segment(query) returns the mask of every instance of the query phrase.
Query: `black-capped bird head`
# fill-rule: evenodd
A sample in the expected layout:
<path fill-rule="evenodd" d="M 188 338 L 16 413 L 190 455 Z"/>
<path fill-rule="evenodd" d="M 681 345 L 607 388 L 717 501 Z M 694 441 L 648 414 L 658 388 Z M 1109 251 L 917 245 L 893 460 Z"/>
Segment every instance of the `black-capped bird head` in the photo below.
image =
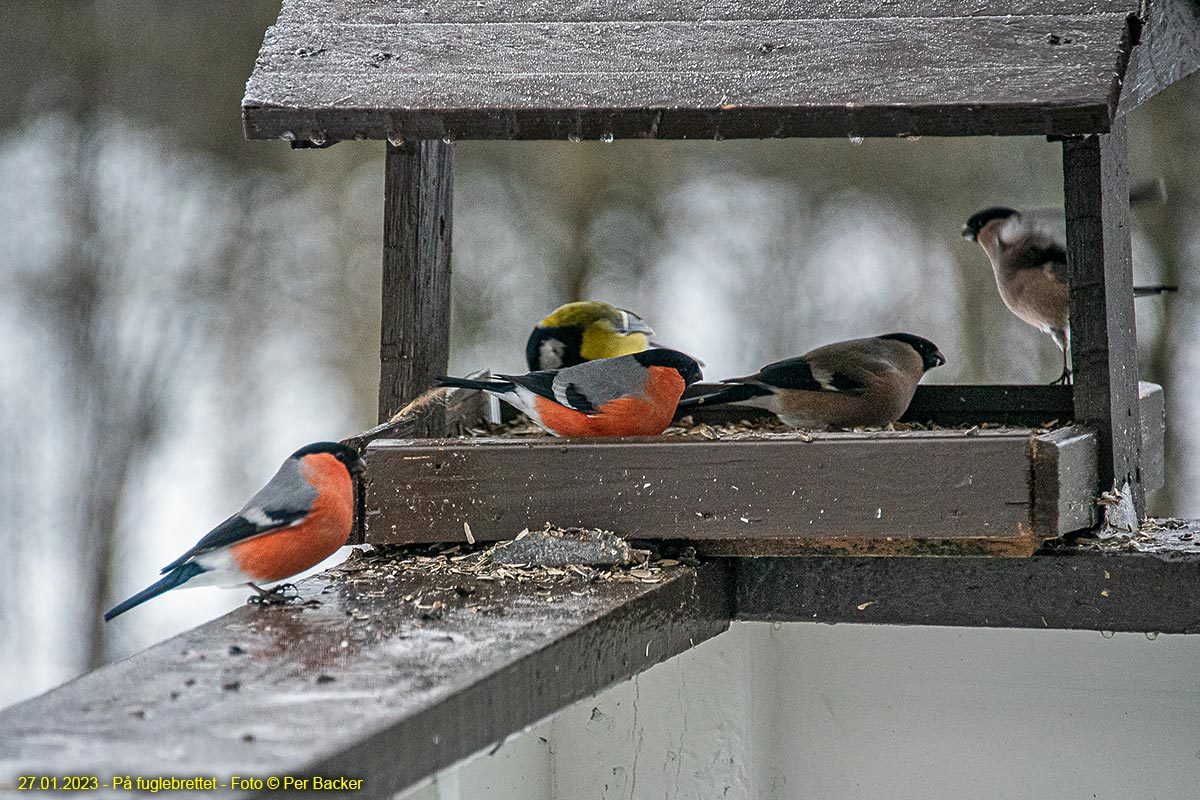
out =
<path fill-rule="evenodd" d="M 540 321 L 529 337 L 526 347 L 527 364 L 531 370 L 560 369 L 593 360 L 641 352 L 649 346 L 649 338 L 654 332 L 642 318 L 632 312 L 598 301 L 582 301 L 565 304 Z"/>
<path fill-rule="evenodd" d="M 319 454 L 330 454 L 343 464 L 352 476 L 358 476 L 366 470 L 366 464 L 356 450 L 349 446 L 342 443 L 325 441 L 314 443 L 301 448 L 292 454 L 290 458 L 298 460 L 308 455 Z"/>
<path fill-rule="evenodd" d="M 875 337 L 879 339 L 899 341 L 912 347 L 921 357 L 924 371 L 946 364 L 946 359 L 935 344 L 922 337 L 907 333 L 892 333 Z"/>
<path fill-rule="evenodd" d="M 962 237 L 971 241 L 978 241 L 978 237 L 982 229 L 989 223 L 995 220 L 1006 220 L 1014 216 L 1019 216 L 1019 212 L 1013 209 L 1005 207 L 992 207 L 977 213 L 970 217 L 961 232 Z"/>
<path fill-rule="evenodd" d="M 656 348 L 634 354 L 634 358 L 644 367 L 665 367 L 677 370 L 687 386 L 703 379 L 701 368 L 697 360 L 681 352 L 665 348 Z"/>

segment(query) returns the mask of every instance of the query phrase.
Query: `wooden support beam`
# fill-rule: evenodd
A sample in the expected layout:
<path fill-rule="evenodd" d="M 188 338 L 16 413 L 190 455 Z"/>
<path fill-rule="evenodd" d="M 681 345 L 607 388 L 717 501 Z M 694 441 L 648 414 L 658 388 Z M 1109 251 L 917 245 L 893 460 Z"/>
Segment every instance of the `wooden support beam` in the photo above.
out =
<path fill-rule="evenodd" d="M 1193 522 L 1182 530 L 1160 530 L 1103 544 L 1090 540 L 1048 548 L 1026 559 L 966 558 L 805 558 L 739 559 L 737 563 L 737 618 L 744 620 L 1066 629 L 1176 633 L 1200 633 L 1200 526 Z"/>
<path fill-rule="evenodd" d="M 0 711 L 0 789 L 13 788 L 18 775 L 167 776 L 211 776 L 224 784 L 203 797 L 314 797 L 313 791 L 239 791 L 228 785 L 231 775 L 362 778 L 361 789 L 336 796 L 384 799 L 570 705 L 726 630 L 733 607 L 728 565 L 713 563 L 695 567 L 670 567 L 660 583 L 570 580 L 549 587 L 453 575 L 416 575 L 373 565 L 340 575 L 325 573 L 300 583 L 300 601 L 284 607 L 245 607 L 41 696 Z M 131 793 L 104 789 L 88 796 L 129 797 Z"/>
<path fill-rule="evenodd" d="M 387 422 L 398 410 L 433 384 L 433 380 L 447 371 L 449 348 L 452 203 L 452 146 L 436 139 L 387 146 L 385 169 L 384 232 L 379 403 L 379 422 Z M 434 410 L 421 421 L 416 436 L 443 435 L 445 428 L 443 415 Z"/>
<path fill-rule="evenodd" d="M 1070 138 L 1063 141 L 1064 187 L 1068 260 L 1071 277 L 1070 306 L 1075 422 L 1098 431 L 1101 490 L 1129 483 L 1138 515 L 1144 512 L 1137 358 L 1132 283 L 1126 133 L 1124 119 L 1117 121 L 1109 134 Z"/>

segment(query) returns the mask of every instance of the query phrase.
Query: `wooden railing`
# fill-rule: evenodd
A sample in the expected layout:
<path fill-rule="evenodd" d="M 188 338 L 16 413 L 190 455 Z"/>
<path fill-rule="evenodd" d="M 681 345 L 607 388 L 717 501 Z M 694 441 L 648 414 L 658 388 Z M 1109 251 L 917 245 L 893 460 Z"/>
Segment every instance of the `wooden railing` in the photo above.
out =
<path fill-rule="evenodd" d="M 286 607 L 246 607 L 0 713 L 0 790 L 16 789 L 20 776 L 94 775 L 107 786 L 89 796 L 130 796 L 112 785 L 113 776 L 209 776 L 220 785 L 206 797 L 309 796 L 305 789 L 268 790 L 268 778 L 323 776 L 363 781 L 355 797 L 386 798 L 596 692 L 724 631 L 731 620 L 842 622 L 1192 633 L 1200 630 L 1200 524 L 1151 525 L 1142 534 L 1056 545 L 1028 558 L 946 558 L 814 557 L 714 559 L 695 566 L 672 564 L 614 579 L 591 579 L 570 573 L 550 581 L 519 581 L 408 567 L 384 556 L 360 557 L 301 583 L 299 601 Z M 232 776 L 264 780 L 261 791 L 254 782 L 232 786 Z"/>

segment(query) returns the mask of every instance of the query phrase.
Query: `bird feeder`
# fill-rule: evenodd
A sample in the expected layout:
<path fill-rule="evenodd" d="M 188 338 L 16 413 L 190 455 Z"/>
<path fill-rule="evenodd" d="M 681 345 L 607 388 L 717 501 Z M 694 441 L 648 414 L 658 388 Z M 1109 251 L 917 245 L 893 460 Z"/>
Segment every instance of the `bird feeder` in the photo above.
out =
<path fill-rule="evenodd" d="M 1062 143 L 1075 386 L 922 386 L 907 417 L 946 425 L 966 421 L 1006 423 L 1001 430 L 835 433 L 738 442 L 671 439 L 521 441 L 447 438 L 447 417 L 440 411 L 359 437 L 369 465 L 360 533 L 370 544 L 455 540 L 467 522 L 479 539 L 497 539 L 546 522 L 607 528 L 632 537 L 686 540 L 705 553 L 758 555 L 800 552 L 1031 554 L 1043 541 L 1098 524 L 1096 497 L 1114 488 L 1140 516 L 1146 491 L 1162 485 L 1163 407 L 1161 388 L 1138 381 L 1131 269 L 1125 115 L 1200 64 L 1200 11 L 1188 0 L 1137 0 L 836 3 L 647 2 L 635 4 L 456 2 L 340 2 L 285 0 L 278 21 L 269 29 L 242 103 L 246 135 L 309 148 L 365 138 L 386 141 L 381 362 L 379 417 L 382 423 L 445 372 L 448 360 L 454 141 L 615 139 L 728 140 L 752 138 L 1044 135 Z M 1049 433 L 1035 429 L 1050 418 L 1069 424 Z"/>
<path fill-rule="evenodd" d="M 243 110 L 247 136 L 312 147 L 355 138 L 386 140 L 380 419 L 385 422 L 447 369 L 454 140 L 469 139 L 693 139 L 779 137 L 1046 135 L 1062 141 L 1075 386 L 921 386 L 908 415 L 921 421 L 1003 423 L 1001 430 L 798 434 L 750 442 L 668 438 L 592 441 L 447 438 L 453 428 L 480 418 L 480 398 L 467 393 L 354 438 L 369 462 L 358 515 L 366 542 L 462 541 L 466 522 L 478 538 L 506 536 L 544 521 L 609 528 L 636 537 L 678 539 L 700 551 L 776 558 L 669 559 L 605 580 L 542 575 L 547 584 L 462 574 L 460 555 L 360 555 L 299 585 L 300 602 L 290 607 L 245 608 L 0 713 L 0 776 L 99 776 L 354 776 L 362 797 L 388 798 L 584 698 L 722 633 L 732 620 L 845 622 L 1195 633 L 1200 615 L 1200 523 L 1146 524 L 1137 536 L 1053 541 L 1026 558 L 880 558 L 874 554 L 1029 554 L 1043 539 L 1091 527 L 1098 493 L 1127 486 L 1124 502 L 1140 512 L 1145 491 L 1162 483 L 1163 393 L 1138 381 L 1132 303 L 1124 115 L 1200 65 L 1200 8 L 1191 0 L 924 0 L 753 3 L 736 0 L 636 0 L 630 3 L 474 0 L 284 0 L 247 87 Z M 285 784 L 221 782 L 214 796 L 299 795 Z M 1055 417 L 1068 425 L 1043 433 L 1033 426 Z M 115 777 L 99 793 L 123 795 Z"/>

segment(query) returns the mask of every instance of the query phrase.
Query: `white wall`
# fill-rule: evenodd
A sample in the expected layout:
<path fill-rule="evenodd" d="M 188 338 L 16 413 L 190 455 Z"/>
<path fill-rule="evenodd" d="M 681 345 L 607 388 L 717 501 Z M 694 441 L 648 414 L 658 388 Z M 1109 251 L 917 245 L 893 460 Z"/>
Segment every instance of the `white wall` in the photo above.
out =
<path fill-rule="evenodd" d="M 481 755 L 404 797 L 409 800 L 564 800 L 568 798 L 714 798 L 770 800 L 958 800 L 972 796 L 994 800 L 1174 800 L 1200 797 L 1200 637 L 1121 635 L 1106 639 L 1100 633 L 738 623 L 726 634 L 576 706 L 510 740 L 493 755 Z"/>

